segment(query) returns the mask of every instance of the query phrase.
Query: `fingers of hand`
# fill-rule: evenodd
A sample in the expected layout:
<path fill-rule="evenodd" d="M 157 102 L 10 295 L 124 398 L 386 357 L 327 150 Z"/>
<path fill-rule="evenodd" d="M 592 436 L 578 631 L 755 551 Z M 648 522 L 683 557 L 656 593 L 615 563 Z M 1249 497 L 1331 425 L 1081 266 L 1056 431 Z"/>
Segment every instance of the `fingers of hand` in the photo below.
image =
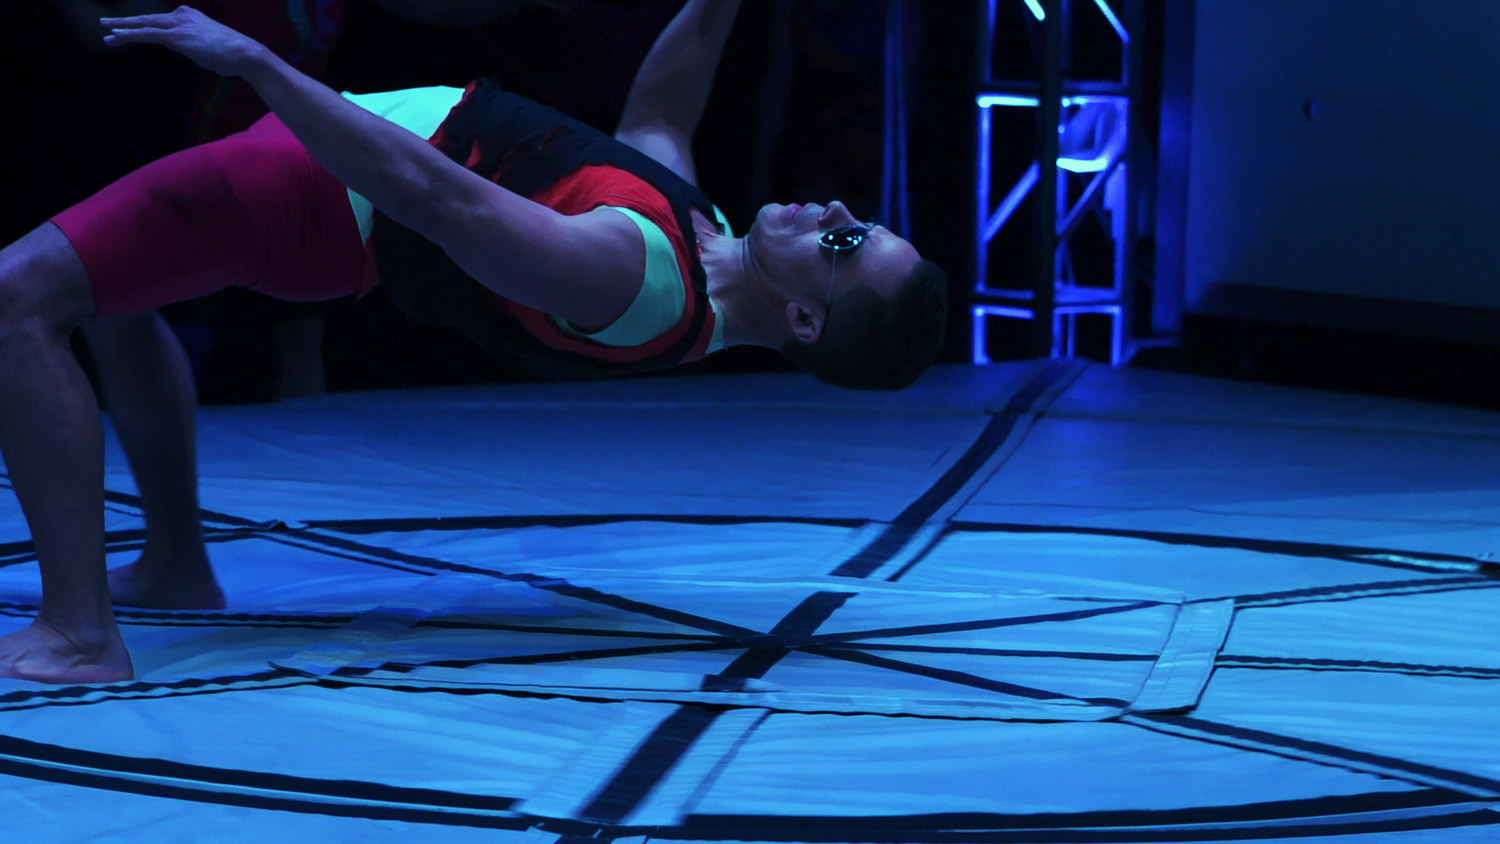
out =
<path fill-rule="evenodd" d="M 141 24 L 137 18 L 126 18 L 122 19 L 100 19 L 109 30 L 103 39 L 105 44 L 116 45 L 132 43 L 164 43 L 162 37 L 173 31 L 171 27 L 164 25 Z"/>
<path fill-rule="evenodd" d="M 169 39 L 172 33 L 192 24 L 194 18 L 200 14 L 183 5 L 171 13 L 100 19 L 101 24 L 111 30 L 104 38 L 104 43 L 111 45 L 142 43 L 170 44 Z"/>
<path fill-rule="evenodd" d="M 100 18 L 101 25 L 114 29 L 155 28 L 170 28 L 200 15 L 197 11 L 186 6 L 179 6 L 174 12 L 121 17 L 104 17 Z"/>
<path fill-rule="evenodd" d="M 169 30 L 148 28 L 137 28 L 133 29 L 114 29 L 104 37 L 104 44 L 119 45 L 138 43 L 154 43 L 163 44 L 167 43 L 169 36 Z"/>
<path fill-rule="evenodd" d="M 181 21 L 173 19 L 170 15 L 156 14 L 117 18 L 101 18 L 100 23 L 104 26 L 114 28 L 141 28 L 148 27 L 161 28 L 170 26 Z"/>

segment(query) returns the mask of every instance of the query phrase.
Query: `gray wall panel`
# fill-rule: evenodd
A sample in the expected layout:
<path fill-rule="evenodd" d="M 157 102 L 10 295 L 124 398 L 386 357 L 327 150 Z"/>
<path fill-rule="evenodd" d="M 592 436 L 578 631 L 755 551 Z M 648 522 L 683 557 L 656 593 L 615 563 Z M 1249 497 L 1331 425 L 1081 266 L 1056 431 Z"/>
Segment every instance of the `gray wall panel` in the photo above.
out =
<path fill-rule="evenodd" d="M 1246 287 L 1500 309 L 1500 238 L 1493 232 L 1500 203 L 1500 111 L 1492 96 L 1500 76 L 1500 2 L 1473 0 L 1200 0 L 1197 6 L 1186 274 L 1189 310 L 1224 312 L 1228 289 Z"/>

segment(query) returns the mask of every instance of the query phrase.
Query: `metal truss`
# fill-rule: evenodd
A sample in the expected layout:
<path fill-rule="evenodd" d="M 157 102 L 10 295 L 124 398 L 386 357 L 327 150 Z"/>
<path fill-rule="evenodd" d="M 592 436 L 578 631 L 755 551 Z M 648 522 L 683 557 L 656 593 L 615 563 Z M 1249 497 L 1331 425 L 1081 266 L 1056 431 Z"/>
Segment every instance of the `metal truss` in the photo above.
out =
<path fill-rule="evenodd" d="M 978 216 L 976 230 L 976 281 L 972 303 L 974 363 L 989 364 L 995 320 L 1025 321 L 1030 330 L 1026 355 L 1072 357 L 1079 352 L 1080 317 L 1099 314 L 1109 325 L 1107 361 L 1119 366 L 1133 355 L 1131 308 L 1137 233 L 1138 184 L 1132 169 L 1141 60 L 1142 0 L 984 0 L 981 83 L 976 98 L 978 117 Z M 1035 110 L 1034 161 L 996 203 L 996 119 L 998 109 Z M 1119 74 L 1107 79 L 1082 79 L 1069 76 L 1071 39 L 1084 15 L 1100 15 L 1119 43 Z M 1009 31 L 1011 25 L 1028 31 L 1039 66 L 1039 79 L 1013 80 L 994 78 L 1002 41 L 1020 41 L 1025 34 Z M 1016 254 L 1017 238 L 1003 239 L 1031 197 L 1031 236 L 1020 241 L 1020 261 L 995 260 L 1007 248 Z M 1094 244 L 1078 244 L 1080 228 L 1093 222 Z M 1022 278 L 1002 278 L 1006 266 L 1031 266 Z M 1090 248 L 1089 261 L 1077 260 Z"/>

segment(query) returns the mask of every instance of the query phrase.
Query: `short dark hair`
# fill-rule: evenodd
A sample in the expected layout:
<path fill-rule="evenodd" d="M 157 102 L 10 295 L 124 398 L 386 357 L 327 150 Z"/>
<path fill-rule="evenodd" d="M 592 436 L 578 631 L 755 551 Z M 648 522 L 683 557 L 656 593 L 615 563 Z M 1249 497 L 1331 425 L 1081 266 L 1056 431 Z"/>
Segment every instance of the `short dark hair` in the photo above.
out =
<path fill-rule="evenodd" d="M 934 361 L 942 344 L 947 314 L 947 279 L 940 267 L 931 261 L 922 259 L 888 300 L 867 285 L 860 285 L 833 300 L 819 340 L 809 345 L 792 338 L 782 349 L 782 354 L 800 368 L 809 371 L 826 383 L 849 388 L 875 390 L 900 390 L 912 384 Z"/>

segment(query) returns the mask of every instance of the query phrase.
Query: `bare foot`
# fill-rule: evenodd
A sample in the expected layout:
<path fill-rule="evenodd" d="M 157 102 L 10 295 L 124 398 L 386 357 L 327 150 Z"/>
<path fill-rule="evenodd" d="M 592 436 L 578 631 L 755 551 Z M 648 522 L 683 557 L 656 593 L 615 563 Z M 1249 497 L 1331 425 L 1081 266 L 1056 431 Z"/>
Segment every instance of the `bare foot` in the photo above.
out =
<path fill-rule="evenodd" d="M 133 665 L 116 628 L 111 624 L 99 643 L 85 643 L 38 619 L 28 627 L 0 638 L 0 676 L 54 684 L 73 683 L 102 683 L 134 679 Z"/>
<path fill-rule="evenodd" d="M 108 573 L 110 591 L 114 605 L 159 609 L 223 609 L 226 605 L 226 597 L 209 566 L 186 566 L 164 573 L 157 571 L 160 567 L 150 566 L 143 560 L 112 569 Z"/>

